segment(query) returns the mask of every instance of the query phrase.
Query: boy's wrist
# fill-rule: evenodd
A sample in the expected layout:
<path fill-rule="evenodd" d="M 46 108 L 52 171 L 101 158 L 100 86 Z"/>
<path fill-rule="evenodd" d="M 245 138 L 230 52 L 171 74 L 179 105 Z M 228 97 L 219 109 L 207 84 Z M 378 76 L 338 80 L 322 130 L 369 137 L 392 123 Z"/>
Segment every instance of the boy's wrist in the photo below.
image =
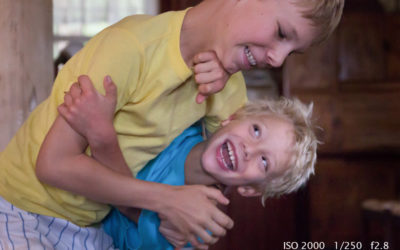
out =
<path fill-rule="evenodd" d="M 87 139 L 92 151 L 94 150 L 99 151 L 104 151 L 108 149 L 112 148 L 116 145 L 118 145 L 118 142 L 117 135 L 112 125 L 108 127 L 103 126 L 101 130 L 97 129 L 98 130 L 92 130 L 88 135 Z"/>
<path fill-rule="evenodd" d="M 152 194 L 152 196 L 151 201 L 149 205 L 151 207 L 150 210 L 152 210 L 162 215 L 164 215 L 166 211 L 170 208 L 171 204 L 169 203 L 172 201 L 171 197 L 173 197 L 173 190 L 170 185 L 156 183 L 152 183 L 155 184 Z"/>

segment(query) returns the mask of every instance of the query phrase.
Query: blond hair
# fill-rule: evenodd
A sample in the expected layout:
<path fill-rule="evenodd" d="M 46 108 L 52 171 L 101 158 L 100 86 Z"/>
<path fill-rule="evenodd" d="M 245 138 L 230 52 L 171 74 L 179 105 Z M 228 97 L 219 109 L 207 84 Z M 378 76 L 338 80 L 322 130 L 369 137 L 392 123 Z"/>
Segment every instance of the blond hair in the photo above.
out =
<path fill-rule="evenodd" d="M 283 194 L 293 192 L 303 185 L 314 172 L 314 167 L 316 160 L 316 153 L 318 141 L 316 137 L 311 119 L 313 104 L 305 105 L 297 99 L 290 99 L 282 97 L 279 100 L 250 102 L 234 114 L 235 119 L 245 119 L 250 116 L 275 115 L 287 119 L 293 124 L 294 128 L 295 144 L 292 153 L 292 157 L 287 170 L 281 176 L 265 181 L 260 187 L 262 194 L 262 204 L 269 197 L 279 196 Z"/>
<path fill-rule="evenodd" d="M 295 5 L 301 8 L 302 16 L 305 18 L 310 20 L 316 32 L 316 37 L 313 42 L 313 44 L 318 44 L 324 41 L 332 34 L 334 30 L 338 25 L 342 15 L 344 4 L 344 0 L 292 0 Z"/>

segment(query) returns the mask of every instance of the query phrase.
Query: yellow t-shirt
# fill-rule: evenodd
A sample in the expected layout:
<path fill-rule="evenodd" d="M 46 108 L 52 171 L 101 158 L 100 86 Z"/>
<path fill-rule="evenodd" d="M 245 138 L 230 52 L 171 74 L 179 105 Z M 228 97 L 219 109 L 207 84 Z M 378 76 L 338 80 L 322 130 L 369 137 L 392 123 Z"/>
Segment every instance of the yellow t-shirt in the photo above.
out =
<path fill-rule="evenodd" d="M 128 17 L 102 31 L 88 42 L 86 46 L 69 61 L 59 73 L 50 96 L 34 110 L 7 147 L 0 155 L 0 195 L 19 208 L 32 212 L 66 219 L 83 226 L 98 222 L 109 212 L 109 206 L 91 201 L 84 197 L 46 185 L 38 181 L 35 174 L 35 165 L 39 149 L 50 127 L 57 116 L 57 106 L 63 102 L 64 93 L 81 73 L 89 75 L 98 90 L 104 94 L 102 82 L 105 75 L 110 75 L 118 87 L 118 99 L 114 122 L 122 152 L 131 170 L 134 175 L 150 160 L 163 150 L 176 137 L 186 128 L 204 116 L 209 130 L 214 132 L 221 120 L 226 118 L 246 102 L 246 91 L 243 77 L 240 72 L 232 76 L 223 91 L 213 96 L 201 105 L 195 103 L 197 86 L 193 79 L 191 70 L 187 66 L 182 58 L 179 47 L 180 31 L 186 11 L 164 13 L 155 17 L 140 15 Z"/>

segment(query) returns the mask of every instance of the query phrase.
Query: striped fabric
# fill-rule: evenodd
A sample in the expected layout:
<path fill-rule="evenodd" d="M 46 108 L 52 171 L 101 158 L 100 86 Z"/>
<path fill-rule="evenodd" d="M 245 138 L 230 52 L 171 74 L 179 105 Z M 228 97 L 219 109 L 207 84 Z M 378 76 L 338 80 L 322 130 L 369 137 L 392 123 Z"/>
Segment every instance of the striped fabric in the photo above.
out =
<path fill-rule="evenodd" d="M 21 250 L 19 249 L 33 250 L 41 249 L 46 250 L 56 249 L 65 250 L 93 250 L 114 249 L 111 238 L 104 232 L 102 228 L 88 227 L 80 227 L 66 220 L 27 212 L 16 207 L 0 197 L 0 250 Z"/>

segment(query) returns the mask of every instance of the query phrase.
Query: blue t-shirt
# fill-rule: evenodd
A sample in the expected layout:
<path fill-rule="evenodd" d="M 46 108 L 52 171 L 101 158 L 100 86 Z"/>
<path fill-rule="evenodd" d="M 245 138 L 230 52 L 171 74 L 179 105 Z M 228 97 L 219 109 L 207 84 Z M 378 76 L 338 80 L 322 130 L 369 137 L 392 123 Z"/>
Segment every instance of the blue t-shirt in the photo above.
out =
<path fill-rule="evenodd" d="M 174 249 L 174 247 L 160 234 L 158 230 L 160 223 L 157 213 L 147 210 L 142 210 L 137 224 L 120 213 L 117 209 L 113 209 L 103 222 L 104 230 L 113 238 L 115 247 L 125 250 L 141 249 L 142 250 L 159 250 Z M 187 129 L 180 135 L 162 152 L 154 159 L 147 164 L 137 175 L 138 179 L 166 184 L 173 185 L 184 185 L 184 164 L 188 154 L 194 146 L 203 140 L 201 133 L 202 130 L 200 124 L 195 124 Z M 164 197 L 167 199 L 173 199 L 173 197 Z"/>

